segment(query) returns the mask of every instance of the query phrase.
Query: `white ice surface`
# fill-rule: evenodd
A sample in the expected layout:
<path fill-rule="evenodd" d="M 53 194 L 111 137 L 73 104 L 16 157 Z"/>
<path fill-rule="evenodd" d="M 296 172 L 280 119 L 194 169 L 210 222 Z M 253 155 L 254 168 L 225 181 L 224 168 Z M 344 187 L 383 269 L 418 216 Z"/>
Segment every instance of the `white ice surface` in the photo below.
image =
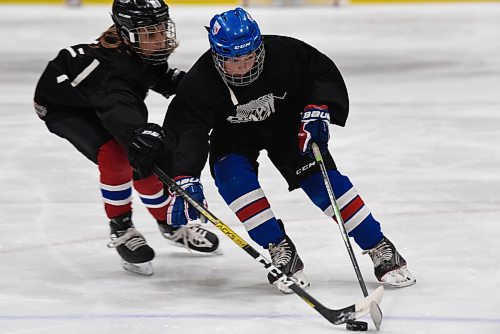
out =
<path fill-rule="evenodd" d="M 407 260 L 418 281 L 415 286 L 398 290 L 388 289 L 380 304 L 385 316 L 381 332 L 399 334 L 433 333 L 466 334 L 500 333 L 500 245 L 500 4 L 377 6 L 333 8 L 251 8 L 264 33 L 287 34 L 305 40 L 332 57 L 344 75 L 351 96 L 351 114 L 346 128 L 332 128 L 331 149 L 341 170 L 348 174 L 387 234 Z M 0 333 L 38 333 L 42 334 L 135 333 L 345 333 L 345 326 L 333 327 L 297 296 L 279 294 L 267 283 L 265 271 L 225 236 L 218 232 L 225 255 L 218 257 L 192 256 L 165 243 L 144 207 L 135 200 L 135 223 L 157 253 L 153 277 L 139 277 L 122 271 L 116 251 L 107 249 L 108 227 L 100 199 L 96 168 L 67 143 L 50 133 L 36 117 L 32 105 L 33 88 L 47 61 L 68 45 L 91 41 L 111 23 L 107 6 L 79 8 L 0 6 L 0 223 Z M 337 228 L 298 191 L 288 194 L 285 183 L 262 156 L 261 181 L 276 215 L 283 219 L 300 252 L 312 285 L 309 292 L 330 308 L 340 308 L 359 300 L 361 292 Z M 170 61 L 172 65 L 187 69 L 208 46 L 204 28 L 213 14 L 229 8 L 171 6 L 171 13 L 177 24 L 181 45 Z M 211 210 L 246 239 L 250 238 L 219 196 L 206 170 L 203 178 Z M 354 247 L 369 290 L 377 287 L 370 260 Z M 161 122 L 167 103 L 153 93 L 148 99 L 152 121 Z"/>

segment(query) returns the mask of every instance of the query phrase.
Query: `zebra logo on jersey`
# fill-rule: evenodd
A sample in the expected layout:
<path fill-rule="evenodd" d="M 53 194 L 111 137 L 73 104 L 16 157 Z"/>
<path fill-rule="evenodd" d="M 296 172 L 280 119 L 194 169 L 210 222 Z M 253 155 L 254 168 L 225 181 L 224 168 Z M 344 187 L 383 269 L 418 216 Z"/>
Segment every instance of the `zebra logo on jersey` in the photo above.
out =
<path fill-rule="evenodd" d="M 236 123 L 257 122 L 262 121 L 270 117 L 275 111 L 274 98 L 284 99 L 286 95 L 286 91 L 283 97 L 274 96 L 273 93 L 267 94 L 245 104 L 236 106 L 236 116 L 230 116 L 226 119 L 231 123 Z"/>

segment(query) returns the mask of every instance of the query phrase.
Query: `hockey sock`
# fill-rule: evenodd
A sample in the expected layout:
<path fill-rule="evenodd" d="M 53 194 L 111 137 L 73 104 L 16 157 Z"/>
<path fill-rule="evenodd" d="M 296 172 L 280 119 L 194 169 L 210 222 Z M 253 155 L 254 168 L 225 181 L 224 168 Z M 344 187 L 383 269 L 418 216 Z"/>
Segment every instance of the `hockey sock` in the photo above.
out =
<path fill-rule="evenodd" d="M 334 190 L 334 194 L 343 220 L 348 233 L 362 249 L 369 249 L 375 246 L 383 237 L 381 230 L 380 223 L 374 218 L 362 199 L 354 188 L 348 177 L 343 175 L 338 170 L 328 170 L 328 176 Z M 317 207 L 318 207 L 329 217 L 334 217 L 334 212 L 324 182 L 322 174 L 319 172 L 311 175 L 300 182 L 302 188 Z"/>
<path fill-rule="evenodd" d="M 100 173 L 100 186 L 105 209 L 108 218 L 113 218 L 124 214 L 131 211 L 132 193 L 132 169 L 129 164 L 127 159 L 125 149 L 114 139 L 105 143 L 99 150 L 97 157 L 98 166 Z"/>
<path fill-rule="evenodd" d="M 153 217 L 158 221 L 166 221 L 167 207 L 169 203 L 168 198 L 164 192 L 163 184 L 155 175 L 151 175 L 145 179 L 135 180 L 133 181 L 134 187 L 139 194 L 141 200 Z"/>
<path fill-rule="evenodd" d="M 269 203 L 258 181 L 257 176 L 247 158 L 243 156 L 231 154 L 216 162 L 214 166 L 215 178 L 215 183 L 222 197 L 243 224 L 252 239 L 264 248 L 268 248 L 270 243 L 277 243 L 281 241 L 285 235 L 283 230 L 280 227 L 272 211 Z"/>

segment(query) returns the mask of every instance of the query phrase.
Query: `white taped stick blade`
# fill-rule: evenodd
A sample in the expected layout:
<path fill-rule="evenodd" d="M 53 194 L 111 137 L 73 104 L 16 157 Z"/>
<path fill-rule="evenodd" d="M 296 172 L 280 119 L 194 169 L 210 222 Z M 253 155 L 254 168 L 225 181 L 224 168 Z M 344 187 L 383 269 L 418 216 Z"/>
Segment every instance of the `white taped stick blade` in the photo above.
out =
<path fill-rule="evenodd" d="M 380 286 L 376 289 L 369 295 L 359 302 L 355 304 L 356 319 L 358 319 L 367 314 L 370 313 L 370 310 L 372 302 L 379 304 L 380 301 L 384 292 L 384 286 Z"/>
<path fill-rule="evenodd" d="M 378 304 L 379 303 L 377 303 L 373 301 L 370 306 L 370 315 L 375 326 L 377 330 L 380 330 L 380 328 L 382 321 L 383 317 L 382 312 Z"/>

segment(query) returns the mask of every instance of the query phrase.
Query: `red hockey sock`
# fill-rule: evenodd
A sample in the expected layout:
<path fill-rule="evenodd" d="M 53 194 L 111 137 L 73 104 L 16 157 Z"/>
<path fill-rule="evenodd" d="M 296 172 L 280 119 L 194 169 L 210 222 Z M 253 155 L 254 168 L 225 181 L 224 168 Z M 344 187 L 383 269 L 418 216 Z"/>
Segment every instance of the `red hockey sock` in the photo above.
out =
<path fill-rule="evenodd" d="M 131 211 L 132 195 L 132 169 L 127 158 L 126 152 L 123 146 L 114 139 L 105 143 L 99 150 L 97 158 L 98 162 L 98 166 L 100 173 L 100 186 L 106 213 L 109 218 L 113 218 Z"/>
<path fill-rule="evenodd" d="M 164 189 L 163 184 L 155 175 L 151 175 L 144 179 L 134 180 L 134 187 L 138 193 L 143 203 L 154 218 L 159 221 L 166 221 L 166 215 L 167 209 L 169 202 L 168 196 L 164 193 Z"/>

